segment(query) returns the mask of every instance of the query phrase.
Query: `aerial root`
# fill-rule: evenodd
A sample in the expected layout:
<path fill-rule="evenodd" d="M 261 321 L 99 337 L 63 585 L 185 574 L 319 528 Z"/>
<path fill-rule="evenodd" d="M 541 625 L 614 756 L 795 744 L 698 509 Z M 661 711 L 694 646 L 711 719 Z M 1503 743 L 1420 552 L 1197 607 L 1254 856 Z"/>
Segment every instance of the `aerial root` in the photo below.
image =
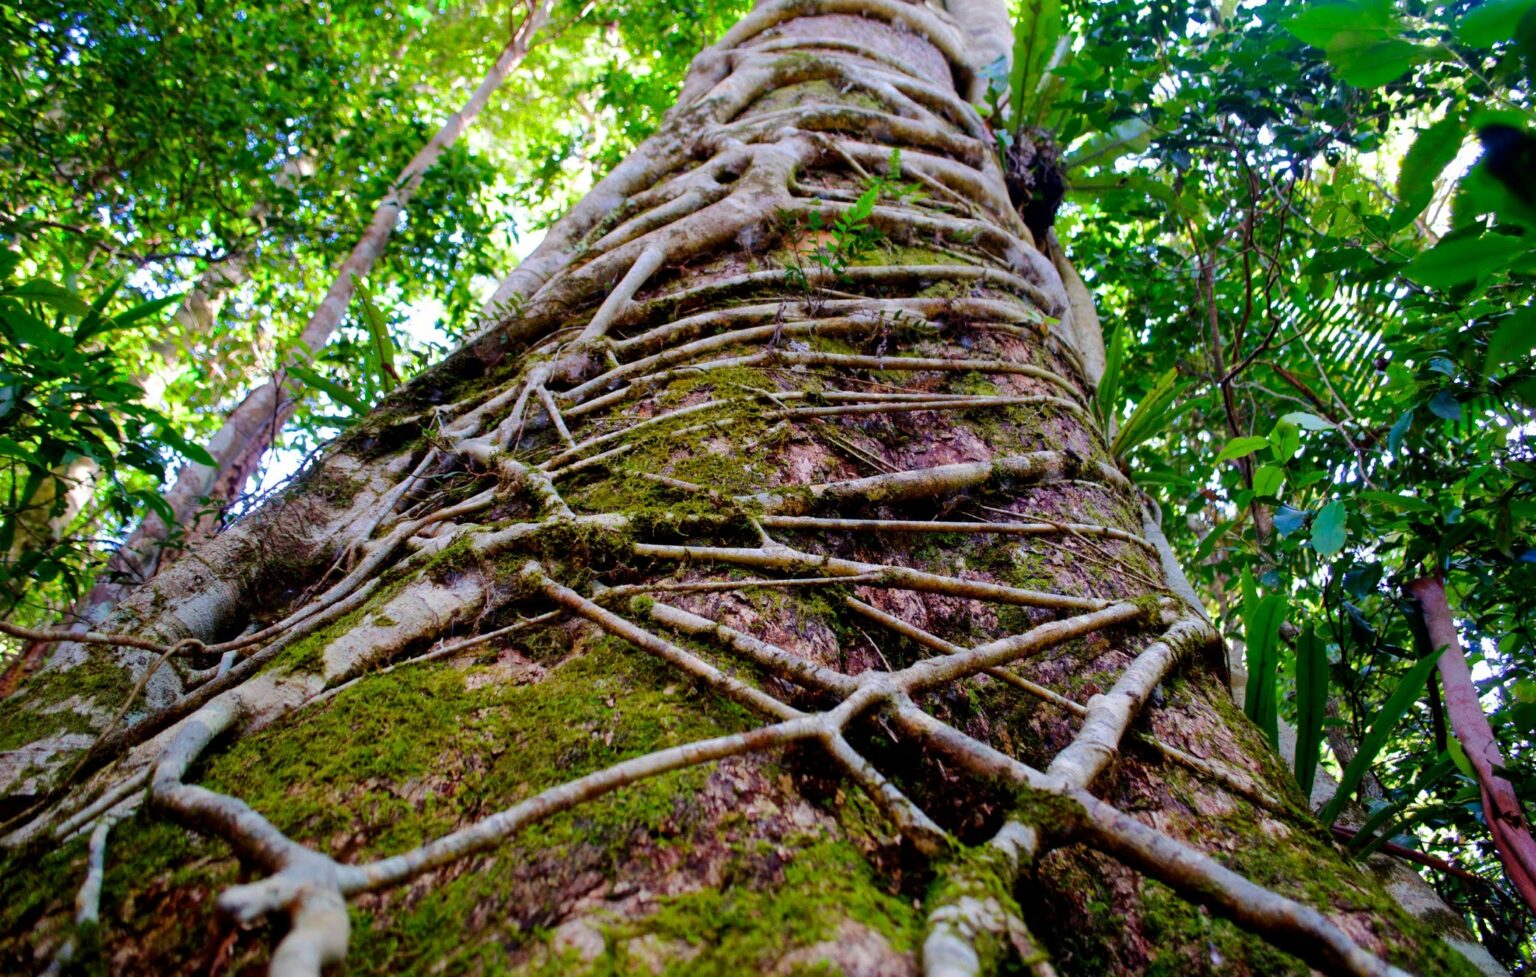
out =
<path fill-rule="evenodd" d="M 977 775 L 1012 781 L 1022 789 L 1061 799 L 1053 808 L 1059 820 L 1038 826 L 1059 841 L 1079 841 L 1113 856 L 1144 875 L 1167 885 L 1184 897 L 1234 921 L 1275 944 L 1285 946 L 1304 961 L 1322 971 L 1362 977 L 1409 977 L 1402 971 L 1360 948 L 1340 929 L 1315 910 L 1244 879 L 1209 856 L 1159 832 L 1079 788 L 1068 786 L 946 725 L 907 702 L 893 713 L 899 727 L 941 751 Z"/>
<path fill-rule="evenodd" d="M 591 342 L 606 335 L 610 325 L 630 302 L 638 291 L 667 260 L 667 252 L 662 246 L 652 245 L 643 250 L 615 289 L 609 294 L 578 338 L 578 342 Z"/>
<path fill-rule="evenodd" d="M 870 585 L 905 589 L 1015 605 L 1079 611 L 1105 608 L 1114 602 L 1022 588 L 932 573 L 894 565 L 871 563 L 805 552 L 781 545 L 747 548 L 635 543 L 632 550 L 639 556 L 683 562 L 710 561 L 735 565 L 814 574 L 818 572 L 846 577 L 870 578 Z"/>
<path fill-rule="evenodd" d="M 550 579 L 539 564 L 529 561 L 521 570 L 522 577 L 540 589 L 555 602 L 570 611 L 593 622 L 606 631 L 660 658 L 735 702 L 753 711 L 773 718 L 788 719 L 800 715 L 799 711 L 733 677 L 727 675 L 697 656 L 634 625 L 590 600 Z"/>
<path fill-rule="evenodd" d="M 576 444 L 553 398 L 547 388 L 540 386 L 537 391 L 540 401 L 557 432 L 568 447 L 574 448 Z"/>
<path fill-rule="evenodd" d="M 103 817 L 96 824 L 89 839 L 86 875 L 76 895 L 74 921 L 77 933 L 84 928 L 96 925 L 99 918 L 101 893 L 105 869 L 105 855 L 107 838 L 115 819 Z M 73 960 L 78 948 L 76 935 L 72 934 L 61 944 L 44 972 L 44 977 L 57 977 Z"/>

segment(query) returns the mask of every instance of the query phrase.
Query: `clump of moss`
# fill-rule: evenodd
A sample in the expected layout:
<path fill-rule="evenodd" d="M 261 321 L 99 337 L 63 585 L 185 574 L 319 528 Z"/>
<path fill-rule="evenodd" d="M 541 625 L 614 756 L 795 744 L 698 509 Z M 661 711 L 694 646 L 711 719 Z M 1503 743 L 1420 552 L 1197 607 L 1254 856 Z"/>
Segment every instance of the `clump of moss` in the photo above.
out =
<path fill-rule="evenodd" d="M 29 958 L 24 966 L 20 961 L 30 957 L 27 937 L 41 936 L 45 931 L 40 922 L 51 914 L 64 914 L 72 910 L 71 895 L 77 890 L 85 872 L 85 840 L 79 837 L 42 856 L 16 851 L 7 851 L 0 858 L 0 971 L 13 972 L 32 971 L 36 963 Z"/>
<path fill-rule="evenodd" d="M 746 399 L 647 427 L 630 438 L 631 449 L 609 463 L 601 474 L 584 473 L 562 487 L 572 505 L 586 511 L 622 513 L 637 521 L 677 514 L 719 514 L 723 500 L 772 483 L 771 472 L 764 468 L 769 428 L 761 414 L 774 405 Z M 685 377 L 671 383 L 658 394 L 660 404 L 671 411 L 702 394 L 718 399 L 738 398 L 753 391 L 777 389 L 773 379 L 760 371 L 737 368 L 708 372 L 698 377 Z M 694 492 L 645 479 L 643 474 L 658 474 L 703 487 L 707 492 Z"/>
<path fill-rule="evenodd" d="M 8 703 L 0 720 L 0 751 L 12 750 L 47 737 L 68 733 L 90 733 L 94 728 L 89 717 L 65 705 L 74 696 L 84 701 L 115 705 L 124 699 L 133 686 L 134 680 L 128 669 L 105 652 L 96 652 L 79 665 L 66 669 L 45 669 L 30 678 L 17 696 Z"/>
<path fill-rule="evenodd" d="M 998 850 L 986 844 L 959 850 L 938 869 L 927 899 L 929 909 L 973 900 L 994 905 L 1003 913 L 1011 917 L 1020 917 L 1020 907 L 1013 893 L 1013 869 L 1007 858 Z M 981 972 L 992 972 L 1011 956 L 1011 946 L 1003 933 L 985 933 L 976 941 L 975 950 L 982 963 Z"/>
<path fill-rule="evenodd" d="M 518 686 L 492 682 L 470 689 L 461 670 L 438 662 L 367 677 L 334 702 L 246 738 L 211 763 L 205 780 L 210 787 L 240 796 L 299 838 L 323 841 L 343 833 L 363 836 L 358 855 L 374 857 L 404 850 L 467 819 L 478 818 L 547 787 L 635 755 L 742 727 L 748 721 L 737 707 L 707 697 L 695 707 L 683 708 L 679 677 L 644 654 L 606 637 L 555 667 L 539 684 Z M 409 786 L 431 776 L 451 778 L 451 789 L 414 798 Z M 471 753 L 495 757 L 488 765 L 472 760 Z"/>
<path fill-rule="evenodd" d="M 632 957 L 625 947 L 628 940 L 649 936 L 687 947 L 666 972 L 681 977 L 722 977 L 748 972 L 769 972 L 774 964 L 789 953 L 835 936 L 839 922 L 851 919 L 881 934 L 897 952 L 910 952 L 920 939 L 921 921 L 910 901 L 885 892 L 861 854 L 845 840 L 826 839 L 798 848 L 783 870 L 782 879 L 765 885 L 750 884 L 699 890 L 663 900 L 656 912 L 643 919 L 614 927 L 610 932 L 610 957 L 598 972 L 622 974 L 651 974 L 645 963 Z"/>
<path fill-rule="evenodd" d="M 1149 880 L 1142 883 L 1138 909 L 1142 935 L 1150 947 L 1145 972 L 1150 977 L 1182 977 L 1189 974 L 1234 975 L 1262 974 L 1277 977 L 1304 977 L 1312 971 L 1300 961 L 1232 923 L 1188 902 L 1162 884 Z"/>

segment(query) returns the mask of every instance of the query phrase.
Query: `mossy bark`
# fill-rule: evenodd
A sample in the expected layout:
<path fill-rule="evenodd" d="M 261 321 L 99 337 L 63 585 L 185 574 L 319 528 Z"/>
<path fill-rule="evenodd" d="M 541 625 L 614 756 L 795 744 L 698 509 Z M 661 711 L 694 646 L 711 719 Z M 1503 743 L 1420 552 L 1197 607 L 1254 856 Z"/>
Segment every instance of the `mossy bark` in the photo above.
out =
<path fill-rule="evenodd" d="M 1042 771 L 1078 740 L 1088 714 L 1180 613 L 1154 549 L 1142 539 L 1144 508 L 1084 405 L 1092 390 L 1069 330 L 1066 288 L 1009 205 L 988 133 L 963 100 L 972 69 L 942 20 L 920 7 L 811 1 L 764 10 L 699 62 L 667 127 L 593 196 L 617 210 L 585 204 L 529 265 L 546 279 L 472 344 L 398 393 L 275 505 L 129 601 L 115 624 L 140 634 L 213 643 L 255 631 L 228 676 L 197 649 L 170 662 L 112 736 L 87 751 L 151 656 L 86 645 L 63 649 L 0 718 L 13 846 L 0 873 L 0 971 L 38 971 L 71 939 L 73 968 L 123 974 L 259 969 L 289 925 L 279 912 L 243 927 L 215 908 L 220 892 L 268 874 L 238 827 L 196 819 L 166 791 L 126 793 L 108 844 L 100 922 L 79 933 L 71 919 L 86 841 L 56 827 L 102 791 L 156 762 L 197 707 L 235 695 L 242 718 L 182 779 L 246 804 L 286 837 L 345 866 L 401 854 L 562 784 L 658 751 L 760 728 L 754 701 L 809 715 L 838 701 L 827 676 L 876 676 L 1108 607 L 1130 611 L 1033 655 L 918 692 L 917 705 L 961 737 Z M 994 912 L 1003 922 L 973 941 L 985 972 L 1305 974 L 1306 941 L 1248 932 L 1218 896 L 1199 904 L 1098 850 L 1080 804 L 978 774 L 905 724 L 894 705 L 869 710 L 844 729 L 848 745 L 912 805 L 893 804 L 813 737 L 640 779 L 551 815 L 488 847 L 351 901 L 346 973 L 901 974 L 921 972 L 932 912 Z M 1220 653 L 1186 649 L 1089 789 L 1123 812 L 1271 890 L 1315 909 L 1362 948 L 1418 974 L 1458 973 L 1465 968 L 1336 849 L 1219 681 Z M 667 640 L 680 653 L 664 662 L 592 613 L 562 610 L 544 578 Z M 1043 839 L 1033 861 L 1000 857 L 986 843 L 1010 821 Z M 900 822 L 907 809 L 923 811 L 945 838 L 938 850 Z M 801 667 L 739 655 L 743 636 L 788 653 Z M 660 604 L 713 623 L 664 630 Z M 1223 776 L 1172 762 L 1154 743 L 1196 756 Z M 736 684 L 679 670 L 681 660 L 704 661 Z M 636 275 L 650 248 L 665 254 L 653 273 Z M 570 341 L 606 315 L 603 334 Z M 883 569 L 846 574 L 833 560 Z"/>

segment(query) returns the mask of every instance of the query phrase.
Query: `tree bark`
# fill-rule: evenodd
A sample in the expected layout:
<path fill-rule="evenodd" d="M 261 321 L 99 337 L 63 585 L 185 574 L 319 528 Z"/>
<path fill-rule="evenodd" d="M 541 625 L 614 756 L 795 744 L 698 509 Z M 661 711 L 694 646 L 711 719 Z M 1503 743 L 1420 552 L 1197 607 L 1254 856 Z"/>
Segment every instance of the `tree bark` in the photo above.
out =
<path fill-rule="evenodd" d="M 891 0 L 802 0 L 762 5 L 698 59 L 664 128 L 603 181 L 506 284 L 500 313 L 472 343 L 394 395 L 281 498 L 176 564 L 120 605 L 107 634 L 62 645 L 0 725 L 7 839 L 0 960 L 7 969 L 99 959 L 119 973 L 245 969 L 309 975 L 345 959 L 348 972 L 992 974 L 1264 973 L 1433 974 L 1471 971 L 1339 852 L 1220 682 L 1219 642 L 1161 540 L 1151 506 L 1114 464 L 1088 410 L 1083 353 L 1051 325 L 1069 312 L 1069 291 L 1008 202 L 991 135 L 967 103 L 976 71 L 959 28 L 932 9 Z M 76 925 L 68 893 L 84 881 L 101 892 L 92 925 Z"/>

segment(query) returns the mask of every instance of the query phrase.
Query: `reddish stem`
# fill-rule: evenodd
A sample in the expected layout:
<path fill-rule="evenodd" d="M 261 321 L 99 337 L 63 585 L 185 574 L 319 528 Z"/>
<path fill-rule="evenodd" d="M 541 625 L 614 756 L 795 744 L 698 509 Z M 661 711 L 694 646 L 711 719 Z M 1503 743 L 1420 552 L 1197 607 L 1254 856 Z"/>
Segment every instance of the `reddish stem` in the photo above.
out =
<path fill-rule="evenodd" d="M 1536 915 L 1536 844 L 1512 784 L 1494 771 L 1505 764 L 1481 704 L 1459 639 L 1440 575 L 1430 575 L 1410 583 L 1406 589 L 1419 600 L 1431 645 L 1445 650 L 1436 664 L 1444 691 L 1445 707 L 1453 732 L 1467 756 L 1480 783 L 1484 811 L 1495 846 L 1509 878 L 1528 908 Z"/>

